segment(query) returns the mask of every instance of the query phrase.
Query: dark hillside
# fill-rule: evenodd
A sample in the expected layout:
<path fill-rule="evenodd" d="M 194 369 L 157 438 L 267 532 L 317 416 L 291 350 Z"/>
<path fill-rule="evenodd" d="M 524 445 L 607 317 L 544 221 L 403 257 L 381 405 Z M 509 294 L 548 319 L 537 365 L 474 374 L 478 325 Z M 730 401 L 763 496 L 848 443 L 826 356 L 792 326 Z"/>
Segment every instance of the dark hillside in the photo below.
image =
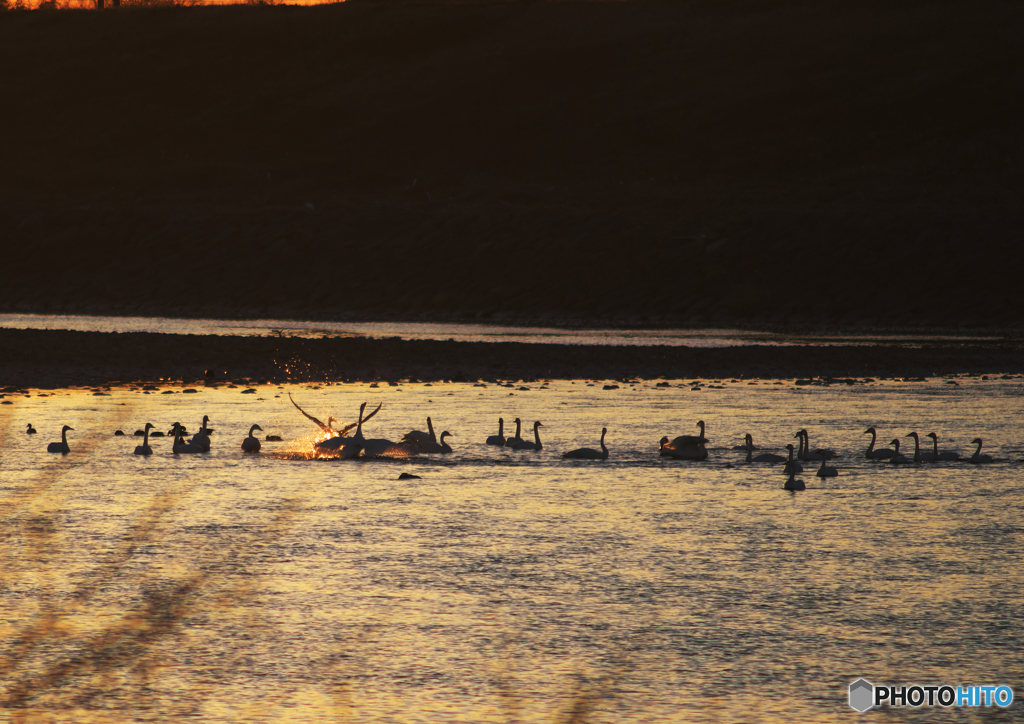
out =
<path fill-rule="evenodd" d="M 1024 4 L 1017 2 L 706 0 L 607 2 L 512 2 L 350 2 L 335 6 L 0 13 L 0 133 L 0 241 L 4 249 L 0 310 L 292 316 L 610 320 L 653 323 L 819 321 L 846 323 L 1024 324 L 1020 282 L 1024 259 Z"/>

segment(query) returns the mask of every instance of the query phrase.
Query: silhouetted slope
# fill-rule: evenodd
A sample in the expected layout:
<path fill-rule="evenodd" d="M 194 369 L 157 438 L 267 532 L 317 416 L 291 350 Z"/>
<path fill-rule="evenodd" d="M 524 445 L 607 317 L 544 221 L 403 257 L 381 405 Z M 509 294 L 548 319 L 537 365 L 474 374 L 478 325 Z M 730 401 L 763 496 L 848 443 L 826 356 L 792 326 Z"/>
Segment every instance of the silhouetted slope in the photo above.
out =
<path fill-rule="evenodd" d="M 634 2 L 350 2 L 338 6 L 0 14 L 0 80 L 6 101 L 0 152 L 0 229 L 6 254 L 0 308 L 259 315 L 627 319 L 663 323 L 703 321 L 1024 322 L 1019 293 L 1024 187 L 1024 6 L 1016 2 Z"/>

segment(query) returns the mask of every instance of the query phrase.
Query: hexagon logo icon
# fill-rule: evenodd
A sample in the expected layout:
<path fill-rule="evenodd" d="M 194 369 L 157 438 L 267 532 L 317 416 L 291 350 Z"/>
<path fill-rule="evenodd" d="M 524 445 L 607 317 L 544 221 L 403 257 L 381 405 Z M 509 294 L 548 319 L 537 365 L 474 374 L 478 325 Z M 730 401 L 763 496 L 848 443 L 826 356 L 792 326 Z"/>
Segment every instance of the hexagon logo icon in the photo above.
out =
<path fill-rule="evenodd" d="M 874 687 L 871 683 L 862 678 L 849 685 L 849 706 L 857 711 L 862 713 L 873 707 L 873 691 Z"/>

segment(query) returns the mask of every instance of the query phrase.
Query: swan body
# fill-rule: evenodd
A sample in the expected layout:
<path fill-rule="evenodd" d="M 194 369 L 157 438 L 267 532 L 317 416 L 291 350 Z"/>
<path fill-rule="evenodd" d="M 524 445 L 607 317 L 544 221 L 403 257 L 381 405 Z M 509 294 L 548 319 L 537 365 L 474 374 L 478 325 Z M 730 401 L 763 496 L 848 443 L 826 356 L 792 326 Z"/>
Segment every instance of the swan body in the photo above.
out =
<path fill-rule="evenodd" d="M 895 464 L 907 464 L 913 462 L 899 452 L 900 442 L 898 439 L 894 439 L 889 443 L 895 447 L 894 455 L 889 460 L 890 463 Z"/>
<path fill-rule="evenodd" d="M 792 475 L 796 473 L 803 472 L 803 468 L 802 464 L 794 460 L 794 446 L 791 444 L 787 444 L 786 448 L 787 448 L 789 456 L 786 464 L 782 472 Z"/>
<path fill-rule="evenodd" d="M 384 456 L 408 456 L 414 453 L 416 449 L 406 445 L 397 444 L 389 440 L 380 438 L 376 439 L 366 439 L 362 431 L 362 424 L 379 411 L 380 407 L 364 419 L 363 414 L 367 403 L 362 403 L 356 425 L 356 432 L 352 439 L 361 446 L 361 457 L 370 458 Z"/>
<path fill-rule="evenodd" d="M 794 474 L 790 472 L 790 476 L 784 484 L 783 488 L 788 491 L 794 492 L 795 491 L 804 491 L 806 488 L 804 481 L 796 479 Z"/>
<path fill-rule="evenodd" d="M 937 445 L 937 435 L 933 432 L 926 435 L 933 440 L 933 450 L 931 462 L 948 461 L 956 461 L 960 459 L 959 454 L 953 451 L 939 452 Z"/>
<path fill-rule="evenodd" d="M 61 442 L 54 442 L 49 444 L 47 448 L 47 452 L 54 453 L 69 453 L 70 449 L 67 442 L 66 433 L 74 429 L 66 425 L 62 429 L 62 437 Z"/>
<path fill-rule="evenodd" d="M 919 464 L 923 462 L 932 462 L 933 453 L 922 453 L 920 449 L 920 440 L 917 432 L 913 431 L 905 436 L 913 438 L 915 445 L 914 455 L 912 459 L 915 464 Z"/>
<path fill-rule="evenodd" d="M 317 452 L 330 454 L 331 456 L 338 457 L 342 459 L 348 459 L 357 457 L 363 446 L 350 437 L 337 436 L 319 442 L 314 445 L 314 448 Z"/>
<path fill-rule="evenodd" d="M 174 439 L 172 446 L 172 453 L 177 454 L 194 454 L 204 452 L 200 446 L 184 442 L 184 429 L 177 423 L 173 423 L 172 432 Z"/>
<path fill-rule="evenodd" d="M 208 416 L 204 415 L 202 421 L 199 431 L 195 433 L 189 443 L 198 446 L 205 452 L 209 452 L 211 441 L 209 436 L 210 430 L 206 427 L 209 420 Z"/>
<path fill-rule="evenodd" d="M 608 429 L 603 427 L 600 440 L 600 451 L 590 448 L 581 448 L 566 452 L 562 456 L 562 458 L 571 459 L 600 460 L 607 460 L 609 453 L 604 441 Z"/>
<path fill-rule="evenodd" d="M 514 421 L 516 425 L 516 433 L 514 437 L 506 438 L 504 445 L 507 447 L 513 447 L 515 444 L 523 442 L 521 435 L 521 419 L 517 417 Z"/>
<path fill-rule="evenodd" d="M 970 442 L 978 445 L 976 452 L 966 461 L 973 464 L 987 464 L 993 462 L 993 458 L 986 454 L 981 453 L 983 442 L 981 438 L 976 438 Z"/>
<path fill-rule="evenodd" d="M 771 453 L 765 453 L 757 456 L 753 456 L 754 444 L 753 446 L 752 437 L 749 433 L 745 435 L 745 448 L 747 452 L 746 459 L 746 463 L 773 463 L 786 462 L 787 458 L 783 456 Z"/>
<path fill-rule="evenodd" d="M 834 466 L 830 466 L 826 465 L 826 461 L 832 456 L 825 453 L 828 451 L 821 450 L 817 450 L 816 453 L 821 454 L 821 465 L 816 472 L 816 476 L 820 478 L 837 477 L 838 475 L 838 469 Z"/>
<path fill-rule="evenodd" d="M 686 435 L 679 436 L 670 441 L 664 436 L 661 441 L 659 455 L 680 459 L 703 461 L 709 457 L 706 445 L 709 441 L 705 435 L 705 422 L 701 420 L 696 423 L 700 430 L 700 435 L 696 436 Z"/>
<path fill-rule="evenodd" d="M 895 454 L 893 450 L 887 449 L 883 449 L 875 450 L 874 447 L 876 443 L 876 431 L 874 427 L 871 427 L 864 431 L 864 434 L 871 434 L 872 438 L 868 448 L 866 449 L 865 458 L 873 460 L 886 460 L 890 458 Z"/>
<path fill-rule="evenodd" d="M 541 422 L 537 421 L 534 424 L 534 428 L 535 442 L 530 442 L 521 440 L 510 447 L 514 450 L 538 451 L 542 450 L 542 444 L 539 435 L 539 427 L 543 426 Z"/>
<path fill-rule="evenodd" d="M 36 434 L 37 430 L 33 427 L 31 423 L 30 422 L 27 426 L 26 434 Z"/>
<path fill-rule="evenodd" d="M 492 435 L 486 438 L 485 445 L 505 446 L 506 440 L 503 434 L 503 425 L 504 423 L 503 418 L 499 418 L 499 429 L 497 435 Z"/>
<path fill-rule="evenodd" d="M 253 435 L 254 431 L 258 430 L 262 432 L 262 429 L 259 425 L 255 424 L 250 427 L 248 436 L 242 440 L 241 448 L 244 452 L 251 453 L 259 452 L 261 448 L 261 444 L 258 438 Z"/>
<path fill-rule="evenodd" d="M 794 436 L 800 438 L 800 448 L 797 456 L 804 461 L 817 461 L 836 455 L 832 450 L 817 450 L 812 453 L 810 452 L 809 435 L 806 429 L 801 429 Z"/>
<path fill-rule="evenodd" d="M 151 423 L 146 423 L 144 430 L 144 437 L 143 444 L 135 448 L 134 453 L 136 455 L 152 455 L 152 450 L 148 443 L 150 429 L 154 427 Z"/>
<path fill-rule="evenodd" d="M 443 431 L 440 436 L 439 442 L 441 449 L 437 452 L 446 453 L 452 453 L 453 450 L 449 444 L 445 442 L 445 437 L 454 436 L 453 434 L 447 431 Z"/>

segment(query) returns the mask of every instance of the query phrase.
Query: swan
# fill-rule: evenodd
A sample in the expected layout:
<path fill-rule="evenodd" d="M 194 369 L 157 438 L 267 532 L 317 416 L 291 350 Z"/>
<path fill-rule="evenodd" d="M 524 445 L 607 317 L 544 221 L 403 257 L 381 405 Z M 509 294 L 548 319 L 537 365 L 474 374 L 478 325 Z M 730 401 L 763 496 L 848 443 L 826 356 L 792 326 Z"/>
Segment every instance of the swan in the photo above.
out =
<path fill-rule="evenodd" d="M 671 457 L 675 459 L 704 460 L 708 459 L 708 452 L 705 444 L 710 441 L 705 437 L 705 422 L 701 420 L 696 423 L 700 430 L 700 436 L 680 435 L 669 443 L 667 437 L 662 439 L 660 447 L 660 455 Z"/>
<path fill-rule="evenodd" d="M 922 453 L 920 449 L 920 443 L 918 434 L 915 430 L 904 436 L 913 438 L 915 445 L 915 450 L 913 458 L 913 462 L 917 464 L 924 462 L 933 462 L 933 453 Z"/>
<path fill-rule="evenodd" d="M 245 452 L 250 453 L 254 453 L 259 452 L 261 448 L 261 444 L 258 438 L 254 437 L 253 433 L 257 430 L 262 432 L 263 430 L 259 425 L 255 424 L 250 427 L 248 437 L 244 438 L 241 445 L 241 449 Z"/>
<path fill-rule="evenodd" d="M 796 473 L 803 472 L 803 466 L 798 462 L 794 460 L 794 446 L 791 444 L 787 444 L 786 447 L 788 451 L 789 455 L 787 462 L 784 468 L 783 472 L 792 475 Z"/>
<path fill-rule="evenodd" d="M 144 430 L 144 437 L 143 444 L 135 448 L 134 453 L 136 455 L 152 455 L 152 450 L 148 443 L 149 435 L 149 430 L 155 427 L 150 423 L 146 423 Z"/>
<path fill-rule="evenodd" d="M 806 488 L 804 481 L 796 479 L 794 473 L 790 473 L 789 477 L 783 486 L 785 490 L 793 492 L 794 491 L 804 491 Z"/>
<path fill-rule="evenodd" d="M 438 447 L 438 440 L 434 431 L 431 418 L 427 417 L 428 432 L 416 430 L 411 431 L 403 436 L 402 443 L 420 449 L 421 452 L 435 452 L 436 450 L 426 448 L 431 448 Z"/>
<path fill-rule="evenodd" d="M 821 478 L 834 477 L 838 477 L 838 469 L 834 466 L 830 466 L 826 465 L 826 461 L 832 456 L 825 450 L 816 450 L 815 452 L 821 455 L 821 465 L 816 472 L 816 476 Z"/>
<path fill-rule="evenodd" d="M 521 440 L 511 446 L 513 450 L 542 451 L 542 444 L 539 435 L 539 427 L 543 426 L 542 422 L 536 421 L 534 424 L 534 428 L 535 442 L 530 442 Z"/>
<path fill-rule="evenodd" d="M 866 449 L 865 458 L 875 460 L 889 459 L 895 454 L 893 450 L 887 449 L 883 449 L 875 450 L 874 447 L 876 443 L 876 431 L 874 427 L 871 427 L 864 431 L 864 434 L 871 434 L 872 439 L 867 450 Z"/>
<path fill-rule="evenodd" d="M 203 415 L 201 426 L 197 433 L 195 433 L 190 441 L 190 444 L 198 445 L 205 452 L 209 452 L 211 442 L 209 434 L 212 430 L 208 429 L 207 424 L 209 420 L 208 416 Z"/>
<path fill-rule="evenodd" d="M 28 423 L 26 434 L 36 434 L 37 430 L 33 427 L 31 423 Z"/>
<path fill-rule="evenodd" d="M 326 424 L 304 411 L 294 400 L 289 391 L 288 395 L 291 402 L 301 414 L 318 426 L 324 432 L 333 437 L 340 436 L 345 437 L 349 431 L 358 426 L 359 423 L 352 423 L 337 431 L 332 427 L 331 423 L 338 421 L 333 416 L 329 416 Z M 376 409 L 362 420 L 362 422 L 368 421 L 380 411 L 382 404 L 381 402 Z"/>
<path fill-rule="evenodd" d="M 453 434 L 447 431 L 443 431 L 440 436 L 439 443 L 441 449 L 437 452 L 446 453 L 451 453 L 454 451 L 449 444 L 445 442 L 445 437 L 455 436 Z"/>
<path fill-rule="evenodd" d="M 986 464 L 994 462 L 992 456 L 981 454 L 983 442 L 981 438 L 976 438 L 970 442 L 978 446 L 975 452 L 967 461 L 973 464 Z"/>
<path fill-rule="evenodd" d="M 515 444 L 523 442 L 521 435 L 521 419 L 517 417 L 514 421 L 516 425 L 516 433 L 514 437 L 506 438 L 504 445 L 507 447 L 513 447 Z"/>
<path fill-rule="evenodd" d="M 900 442 L 898 439 L 894 439 L 889 443 L 895 447 L 894 455 L 889 460 L 890 463 L 897 464 L 906 464 L 912 461 L 905 456 L 900 454 L 899 450 L 900 446 Z"/>
<path fill-rule="evenodd" d="M 933 440 L 933 445 L 932 462 L 943 461 L 956 461 L 960 459 L 959 454 L 953 451 L 948 451 L 940 453 L 937 446 L 937 435 L 933 432 L 926 435 Z"/>
<path fill-rule="evenodd" d="M 172 446 L 172 453 L 177 454 L 190 454 L 204 452 L 200 446 L 189 443 L 185 443 L 183 439 L 184 435 L 184 429 L 178 423 L 174 423 L 171 431 L 174 436 L 174 440 Z"/>
<path fill-rule="evenodd" d="M 563 453 L 562 458 L 571 459 L 602 460 L 607 460 L 609 453 L 605 443 L 605 437 L 608 429 L 603 427 L 600 440 L 600 451 L 590 448 L 581 448 Z"/>
<path fill-rule="evenodd" d="M 62 438 L 61 442 L 55 442 L 48 444 L 47 451 L 51 453 L 69 453 L 70 451 L 67 441 L 66 435 L 67 431 L 74 431 L 70 426 L 65 425 L 62 429 Z"/>
<path fill-rule="evenodd" d="M 745 436 L 747 454 L 745 462 L 750 463 L 778 463 L 787 461 L 786 457 L 771 453 L 766 453 L 756 456 L 752 455 L 754 448 L 752 440 L 752 436 L 748 432 Z"/>
<path fill-rule="evenodd" d="M 360 407 L 359 419 L 356 424 L 356 432 L 352 439 L 362 447 L 361 457 L 376 457 L 384 455 L 409 456 L 416 451 L 409 446 L 401 445 L 386 439 L 366 439 L 362 431 L 362 424 L 372 416 L 376 411 L 364 419 L 363 415 L 366 405 L 365 401 Z"/>
<path fill-rule="evenodd" d="M 817 450 L 812 453 L 810 452 L 809 435 L 806 429 L 802 429 L 797 432 L 795 436 L 801 438 L 801 451 L 797 453 L 799 458 L 804 461 L 817 461 L 827 457 L 835 455 L 834 451 L 822 449 Z"/>
<path fill-rule="evenodd" d="M 487 437 L 485 444 L 489 445 L 504 446 L 506 442 L 506 439 L 503 434 L 503 425 L 504 423 L 503 418 L 499 418 L 499 427 L 498 434 Z"/>

